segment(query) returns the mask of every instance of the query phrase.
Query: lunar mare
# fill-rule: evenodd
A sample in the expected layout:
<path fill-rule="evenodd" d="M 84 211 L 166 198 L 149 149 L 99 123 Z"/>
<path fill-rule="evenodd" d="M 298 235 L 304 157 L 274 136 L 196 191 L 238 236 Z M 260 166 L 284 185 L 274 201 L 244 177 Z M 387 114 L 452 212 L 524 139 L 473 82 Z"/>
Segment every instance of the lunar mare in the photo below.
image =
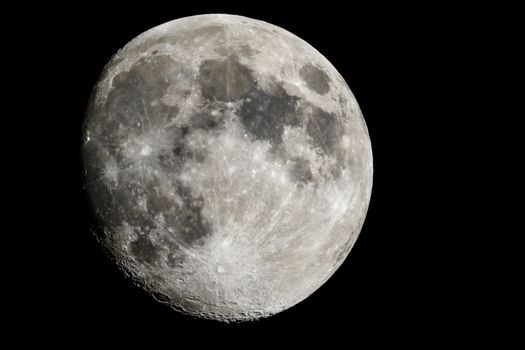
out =
<path fill-rule="evenodd" d="M 85 184 L 99 227 L 98 238 L 126 274 L 160 301 L 190 315 L 225 321 L 241 321 L 270 316 L 292 306 L 308 297 L 332 275 L 348 255 L 363 225 L 372 189 L 372 151 L 366 126 L 357 102 L 340 74 L 319 52 L 293 34 L 265 22 L 233 15 L 202 15 L 180 19 L 160 25 L 136 37 L 114 56 L 106 66 L 92 94 L 84 125 L 83 155 L 85 167 Z"/>

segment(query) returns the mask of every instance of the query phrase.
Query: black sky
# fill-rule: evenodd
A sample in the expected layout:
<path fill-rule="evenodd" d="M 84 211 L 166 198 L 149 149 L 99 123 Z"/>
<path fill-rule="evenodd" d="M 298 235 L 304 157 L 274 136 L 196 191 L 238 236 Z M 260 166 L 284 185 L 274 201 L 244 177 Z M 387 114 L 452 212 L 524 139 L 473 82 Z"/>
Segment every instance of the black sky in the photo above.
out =
<path fill-rule="evenodd" d="M 41 325 L 82 338 L 134 333 L 136 337 L 143 339 L 161 334 L 206 334 L 215 330 L 232 337 L 238 334 L 269 335 L 296 331 L 303 340 L 308 336 L 343 337 L 350 346 L 353 338 L 373 342 L 379 338 L 414 339 L 419 336 L 428 343 L 445 335 L 463 332 L 463 321 L 472 316 L 471 297 L 462 288 L 470 276 L 466 267 L 453 264 L 461 250 L 459 237 L 468 227 L 461 219 L 465 214 L 461 192 L 450 198 L 450 186 L 471 191 L 469 178 L 459 170 L 470 149 L 456 147 L 464 138 L 461 126 L 471 119 L 461 102 L 470 97 L 460 93 L 472 62 L 464 54 L 477 38 L 477 31 L 464 20 L 470 14 L 453 8 L 346 5 L 304 4 L 297 8 L 250 2 L 243 6 L 188 4 L 125 6 L 84 4 L 32 10 L 31 18 L 38 18 L 25 38 L 34 44 L 20 60 L 32 62 L 35 75 L 26 70 L 30 84 L 37 92 L 34 102 L 26 102 L 31 126 L 31 167 L 39 172 L 28 175 L 35 186 L 24 193 L 25 206 L 36 212 L 34 220 L 27 220 L 28 239 L 39 253 L 26 269 L 32 271 L 32 288 L 28 292 L 32 307 L 23 313 L 21 323 L 27 325 Z M 309 298 L 292 308 L 270 318 L 247 324 L 228 325 L 181 316 L 153 300 L 127 281 L 105 256 L 88 230 L 88 209 L 82 189 L 79 153 L 81 124 L 91 90 L 104 66 L 113 54 L 135 36 L 161 23 L 184 16 L 216 12 L 242 15 L 266 21 L 292 32 L 316 48 L 332 62 L 348 83 L 360 106 L 369 129 L 374 155 L 374 186 L 368 214 L 361 235 L 346 261 L 330 280 Z"/>

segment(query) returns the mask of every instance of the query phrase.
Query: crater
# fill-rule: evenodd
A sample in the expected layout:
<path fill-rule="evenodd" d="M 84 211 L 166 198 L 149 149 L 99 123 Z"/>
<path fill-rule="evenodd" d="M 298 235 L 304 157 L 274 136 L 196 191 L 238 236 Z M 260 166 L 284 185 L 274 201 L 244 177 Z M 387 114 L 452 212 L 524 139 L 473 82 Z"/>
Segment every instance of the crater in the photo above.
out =
<path fill-rule="evenodd" d="M 169 253 L 166 259 L 166 261 L 167 265 L 171 268 L 178 268 L 182 267 L 185 260 L 183 255 L 178 251 L 174 251 Z"/>
<path fill-rule="evenodd" d="M 306 64 L 300 69 L 299 73 L 300 77 L 304 80 L 308 88 L 317 93 L 323 95 L 327 93 L 330 89 L 329 84 L 330 80 L 327 74 L 322 70 L 311 64 Z"/>
<path fill-rule="evenodd" d="M 152 294 L 155 299 L 160 302 L 163 303 L 167 304 L 170 303 L 171 300 L 169 296 L 165 295 L 164 293 L 158 292 L 153 292 Z"/>

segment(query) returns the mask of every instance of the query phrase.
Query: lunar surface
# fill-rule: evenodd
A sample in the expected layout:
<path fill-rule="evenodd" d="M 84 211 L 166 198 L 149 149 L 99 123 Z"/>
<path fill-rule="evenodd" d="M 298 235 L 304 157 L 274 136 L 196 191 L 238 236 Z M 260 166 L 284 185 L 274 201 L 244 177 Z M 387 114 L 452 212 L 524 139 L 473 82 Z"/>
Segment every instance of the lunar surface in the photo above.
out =
<path fill-rule="evenodd" d="M 345 260 L 357 238 L 366 215 L 372 187 L 372 152 L 366 125 L 354 96 L 340 74 L 318 51 L 291 33 L 265 22 L 233 15 L 203 15 L 179 19 L 160 25 L 136 37 L 117 53 L 106 66 L 92 94 L 84 124 L 82 150 L 85 167 L 85 183 L 99 228 L 97 237 L 124 273 L 158 300 L 184 313 L 199 317 L 224 321 L 242 321 L 266 317 L 286 309 L 305 299 L 325 282 Z"/>

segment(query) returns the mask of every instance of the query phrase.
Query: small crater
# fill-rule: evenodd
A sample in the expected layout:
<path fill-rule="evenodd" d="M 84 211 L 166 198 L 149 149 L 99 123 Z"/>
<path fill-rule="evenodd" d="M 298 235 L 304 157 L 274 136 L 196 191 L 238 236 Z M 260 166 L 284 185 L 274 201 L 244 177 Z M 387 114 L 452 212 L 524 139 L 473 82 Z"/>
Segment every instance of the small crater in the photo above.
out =
<path fill-rule="evenodd" d="M 182 144 L 176 144 L 173 148 L 173 152 L 175 156 L 180 157 L 183 153 L 184 145 Z"/>
<path fill-rule="evenodd" d="M 168 266 L 171 268 L 179 268 L 183 266 L 184 260 L 183 256 L 178 252 L 172 252 L 168 254 L 167 259 L 166 261 Z"/>
<path fill-rule="evenodd" d="M 166 295 L 162 293 L 158 292 L 154 292 L 153 294 L 152 292 L 153 297 L 158 301 L 162 303 L 170 303 L 171 299 Z"/>
<path fill-rule="evenodd" d="M 329 84 L 330 80 L 327 74 L 322 70 L 310 64 L 307 64 L 300 69 L 299 74 L 306 83 L 309 88 L 318 94 L 323 95 L 327 93 L 330 89 Z"/>

